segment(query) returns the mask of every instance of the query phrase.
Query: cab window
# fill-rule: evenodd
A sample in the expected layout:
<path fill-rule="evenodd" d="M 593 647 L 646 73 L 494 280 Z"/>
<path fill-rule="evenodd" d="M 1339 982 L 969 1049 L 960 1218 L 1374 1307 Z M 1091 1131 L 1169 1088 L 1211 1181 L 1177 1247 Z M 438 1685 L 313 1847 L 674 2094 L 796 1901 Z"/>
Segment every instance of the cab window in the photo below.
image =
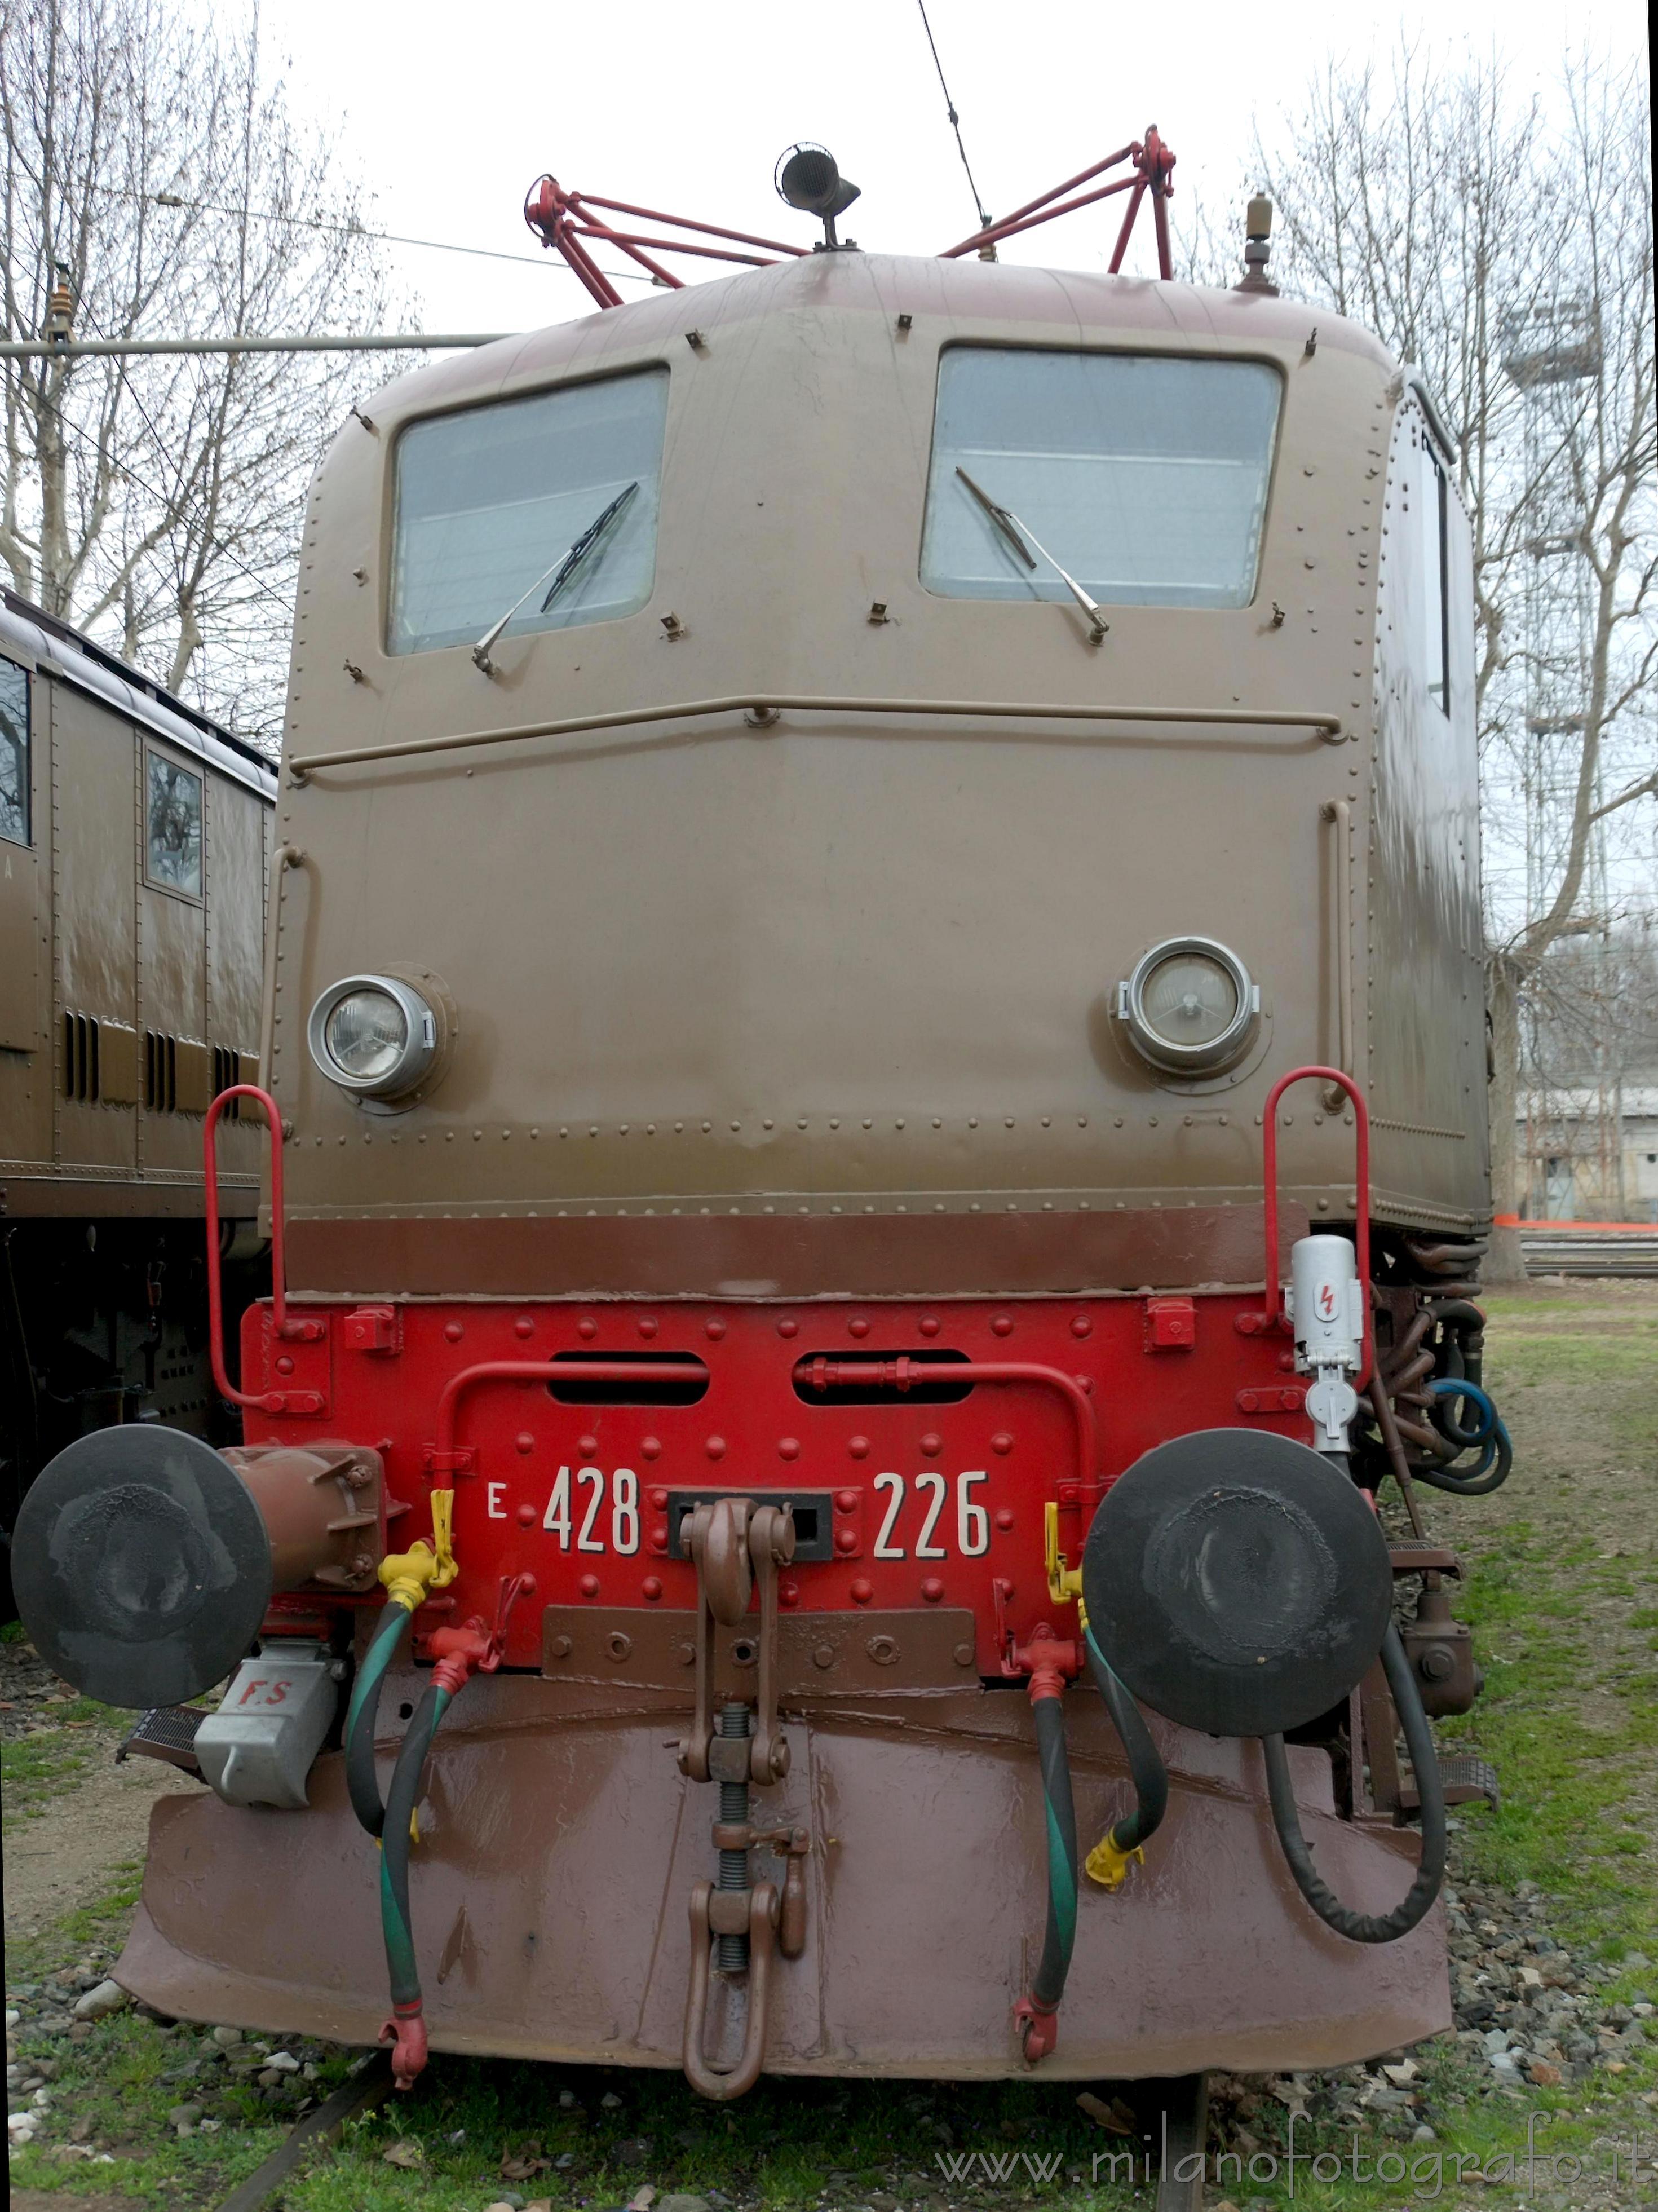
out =
<path fill-rule="evenodd" d="M 0 659 L 0 839 L 27 847 L 31 842 L 30 684 L 27 671 L 9 660 Z"/>
<path fill-rule="evenodd" d="M 398 440 L 389 651 L 406 653 L 478 641 L 521 599 L 503 634 L 508 636 L 617 618 L 647 605 L 653 581 L 668 373 L 662 368 L 544 392 L 416 422 Z"/>
<path fill-rule="evenodd" d="M 152 886 L 199 899 L 203 892 L 203 781 L 199 775 L 152 750 L 146 755 L 147 793 L 146 878 Z"/>
<path fill-rule="evenodd" d="M 1054 565 L 1066 569 L 1100 603 L 1235 608 L 1254 595 L 1280 402 L 1279 375 L 1265 363 L 1145 355 L 957 347 L 942 355 L 921 566 L 923 584 L 940 595 L 969 598 L 1064 599 L 1070 595 Z M 1015 532 L 997 526 L 987 501 L 1012 518 Z"/>

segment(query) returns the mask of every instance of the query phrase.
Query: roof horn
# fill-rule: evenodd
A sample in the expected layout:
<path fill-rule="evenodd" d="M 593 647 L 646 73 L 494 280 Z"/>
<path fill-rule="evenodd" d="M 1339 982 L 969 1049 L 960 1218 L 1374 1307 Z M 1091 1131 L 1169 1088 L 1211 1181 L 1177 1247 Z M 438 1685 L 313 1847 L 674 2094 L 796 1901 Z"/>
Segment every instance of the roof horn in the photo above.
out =
<path fill-rule="evenodd" d="M 854 242 L 838 240 L 835 222 L 859 196 L 859 188 L 841 175 L 833 155 L 825 148 L 812 142 L 801 142 L 786 149 L 778 161 L 774 183 L 780 198 L 793 208 L 818 216 L 824 224 L 825 237 L 816 251 L 853 249 Z"/>

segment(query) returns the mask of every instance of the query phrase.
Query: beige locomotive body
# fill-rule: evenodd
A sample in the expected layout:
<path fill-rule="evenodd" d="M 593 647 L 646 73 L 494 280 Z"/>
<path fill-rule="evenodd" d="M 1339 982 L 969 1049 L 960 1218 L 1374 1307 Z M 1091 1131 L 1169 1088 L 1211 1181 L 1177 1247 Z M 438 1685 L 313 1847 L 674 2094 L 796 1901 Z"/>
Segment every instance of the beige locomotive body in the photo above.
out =
<path fill-rule="evenodd" d="M 1344 1060 L 1371 1097 L 1377 1219 L 1467 1234 L 1488 1207 L 1467 525 L 1452 496 L 1450 714 L 1430 701 L 1418 653 L 1424 583 L 1412 514 L 1430 418 L 1398 368 L 1355 327 L 1277 299 L 1013 268 L 836 253 L 674 295 L 496 346 L 394 385 L 340 434 L 318 478 L 306 538 L 279 834 L 307 854 L 281 895 L 273 1077 L 296 1132 L 288 1171 L 295 1283 L 325 1293 L 866 1291 L 1132 1286 L 1148 1277 L 1117 1214 L 1256 1203 L 1263 1097 L 1286 1066 Z M 940 359 L 982 346 L 1266 362 L 1282 389 L 1256 588 L 1238 608 L 1115 605 L 1102 644 L 1071 604 L 938 596 L 918 574 Z M 659 535 L 649 602 L 625 617 L 502 641 L 486 678 L 465 649 L 386 651 L 398 439 L 411 422 L 567 383 L 666 368 Z M 337 975 L 412 963 L 440 976 L 458 1017 L 442 1082 L 387 1127 L 369 1126 L 306 1053 L 307 1012 Z M 1263 994 L 1259 1041 L 1245 1064 L 1208 1083 L 1163 1078 L 1134 1055 L 1114 1013 L 1115 988 L 1149 944 L 1190 932 L 1236 946 Z M 1351 1133 L 1308 1095 L 1284 1142 L 1287 1187 L 1315 1218 L 1352 1218 Z M 536 733 L 599 714 L 617 727 Z"/>

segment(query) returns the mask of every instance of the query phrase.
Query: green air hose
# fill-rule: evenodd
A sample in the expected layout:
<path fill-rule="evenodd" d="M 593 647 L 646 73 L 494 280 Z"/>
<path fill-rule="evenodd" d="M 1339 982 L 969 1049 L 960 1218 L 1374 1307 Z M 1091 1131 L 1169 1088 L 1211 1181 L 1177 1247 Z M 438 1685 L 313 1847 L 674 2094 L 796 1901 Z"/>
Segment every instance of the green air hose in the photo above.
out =
<path fill-rule="evenodd" d="M 371 1837 L 381 1836 L 386 1814 L 379 1793 L 374 1748 L 379 1705 L 384 1681 L 410 1614 L 409 1607 L 394 1597 L 384 1606 L 371 1645 L 358 1671 L 349 1706 L 346 1729 L 346 1769 L 349 1799 L 359 1822 Z"/>
<path fill-rule="evenodd" d="M 415 1952 L 409 1891 L 410 1853 L 413 1818 L 418 1801 L 422 1771 L 434 1736 L 452 1699 L 452 1692 L 434 1682 L 425 1692 L 403 1740 L 386 1802 L 380 1859 L 381 1919 L 399 2055 L 394 2061 L 403 2087 L 399 2058 L 404 2048 L 412 2044 L 419 2051 L 419 2066 L 425 2063 L 425 2033 L 422 2022 L 422 1998 Z"/>
<path fill-rule="evenodd" d="M 1048 1869 L 1047 1913 L 1042 1953 L 1031 1987 L 1030 2002 L 1037 2014 L 1052 2015 L 1063 1996 L 1075 1942 L 1078 1890 L 1078 1847 L 1076 1823 L 1066 1740 L 1063 1697 L 1043 1697 L 1034 1702 L 1033 1711 L 1045 1806 Z"/>

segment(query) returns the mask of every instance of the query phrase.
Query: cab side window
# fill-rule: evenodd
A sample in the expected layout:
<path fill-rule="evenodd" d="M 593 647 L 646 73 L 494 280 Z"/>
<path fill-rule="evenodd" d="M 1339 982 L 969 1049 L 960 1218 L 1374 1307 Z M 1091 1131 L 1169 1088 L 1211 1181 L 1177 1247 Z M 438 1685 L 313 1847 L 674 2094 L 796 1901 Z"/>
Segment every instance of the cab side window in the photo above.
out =
<path fill-rule="evenodd" d="M 31 842 L 31 769 L 30 680 L 26 670 L 8 659 L 0 659 L 0 839 L 27 847 Z"/>
<path fill-rule="evenodd" d="M 199 899 L 203 890 L 203 784 L 201 776 L 156 752 L 147 752 L 146 877 L 151 885 Z"/>

